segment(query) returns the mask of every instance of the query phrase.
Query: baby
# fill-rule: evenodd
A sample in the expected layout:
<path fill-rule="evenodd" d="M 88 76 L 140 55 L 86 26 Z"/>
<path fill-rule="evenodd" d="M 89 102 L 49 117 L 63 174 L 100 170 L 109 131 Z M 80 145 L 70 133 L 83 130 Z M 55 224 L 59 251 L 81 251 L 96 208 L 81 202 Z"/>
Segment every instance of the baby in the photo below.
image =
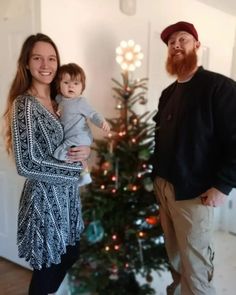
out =
<path fill-rule="evenodd" d="M 63 161 L 67 161 L 67 152 L 69 147 L 76 146 L 90 146 L 93 141 L 92 133 L 87 123 L 87 119 L 100 128 L 107 132 L 110 132 L 110 126 L 101 114 L 98 113 L 87 103 L 86 98 L 81 96 L 81 95 L 85 88 L 85 79 L 86 79 L 84 71 L 81 67 L 74 63 L 71 63 L 60 66 L 58 74 L 58 84 L 59 94 L 55 97 L 58 104 L 58 111 L 64 130 L 64 142 L 54 151 L 54 157 Z M 88 168 L 87 160 L 82 162 L 84 170 L 79 181 L 79 185 L 82 186 L 91 182 L 91 177 Z"/>

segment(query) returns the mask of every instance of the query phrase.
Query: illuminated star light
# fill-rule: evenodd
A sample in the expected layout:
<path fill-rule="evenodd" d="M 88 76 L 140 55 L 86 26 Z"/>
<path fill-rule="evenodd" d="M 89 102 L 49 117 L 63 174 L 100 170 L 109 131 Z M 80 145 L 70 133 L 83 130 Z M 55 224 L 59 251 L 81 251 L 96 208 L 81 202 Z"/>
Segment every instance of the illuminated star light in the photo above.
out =
<path fill-rule="evenodd" d="M 123 41 L 121 42 L 119 47 L 116 48 L 116 59 L 117 63 L 121 65 L 122 70 L 127 71 L 134 71 L 136 68 L 141 66 L 141 60 L 142 60 L 144 56 L 142 52 L 141 53 L 141 49 L 140 45 L 136 44 L 135 44 L 133 40 L 128 40 L 130 41 Z"/>

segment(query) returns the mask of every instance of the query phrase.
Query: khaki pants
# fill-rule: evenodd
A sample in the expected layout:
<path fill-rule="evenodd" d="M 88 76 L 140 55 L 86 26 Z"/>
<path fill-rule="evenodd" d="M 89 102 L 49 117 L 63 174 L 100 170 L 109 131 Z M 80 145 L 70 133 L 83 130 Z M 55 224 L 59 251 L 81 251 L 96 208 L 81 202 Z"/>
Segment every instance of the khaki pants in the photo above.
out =
<path fill-rule="evenodd" d="M 212 283 L 213 273 L 213 264 L 214 252 L 212 248 L 213 214 L 214 212 L 212 207 L 202 205 L 200 198 L 181 201 L 176 201 L 173 187 L 171 183 L 157 176 L 154 182 L 154 188 L 160 207 L 160 217 L 165 239 L 165 244 L 169 260 L 172 270 L 173 283 L 167 289 L 167 294 L 172 295 L 215 295 L 216 293 Z"/>

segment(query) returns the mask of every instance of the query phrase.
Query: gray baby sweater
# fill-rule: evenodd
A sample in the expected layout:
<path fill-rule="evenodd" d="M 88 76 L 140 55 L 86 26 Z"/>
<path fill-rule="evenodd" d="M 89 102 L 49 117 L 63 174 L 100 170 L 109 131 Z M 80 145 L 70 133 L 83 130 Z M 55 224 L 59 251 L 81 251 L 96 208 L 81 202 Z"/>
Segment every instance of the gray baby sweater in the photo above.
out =
<path fill-rule="evenodd" d="M 64 130 L 64 140 L 62 144 L 56 149 L 54 153 L 54 157 L 65 162 L 68 148 L 72 146 L 80 146 L 84 145 L 89 146 L 92 144 L 93 138 L 91 131 L 87 122 L 89 118 L 91 122 L 98 127 L 101 128 L 102 122 L 104 121 L 104 117 L 93 109 L 87 102 L 85 97 L 66 98 L 61 95 L 57 95 L 56 100 L 58 104 L 60 115 L 60 121 L 63 126 Z"/>

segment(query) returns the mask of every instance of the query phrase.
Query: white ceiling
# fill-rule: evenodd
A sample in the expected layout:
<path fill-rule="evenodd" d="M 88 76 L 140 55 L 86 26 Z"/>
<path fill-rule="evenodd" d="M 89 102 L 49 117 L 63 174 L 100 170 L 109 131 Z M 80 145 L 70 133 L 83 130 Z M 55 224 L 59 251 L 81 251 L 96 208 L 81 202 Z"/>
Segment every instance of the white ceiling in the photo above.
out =
<path fill-rule="evenodd" d="M 236 1 L 234 0 L 197 0 L 204 3 L 208 5 L 216 8 L 221 10 L 225 12 L 236 16 Z"/>

